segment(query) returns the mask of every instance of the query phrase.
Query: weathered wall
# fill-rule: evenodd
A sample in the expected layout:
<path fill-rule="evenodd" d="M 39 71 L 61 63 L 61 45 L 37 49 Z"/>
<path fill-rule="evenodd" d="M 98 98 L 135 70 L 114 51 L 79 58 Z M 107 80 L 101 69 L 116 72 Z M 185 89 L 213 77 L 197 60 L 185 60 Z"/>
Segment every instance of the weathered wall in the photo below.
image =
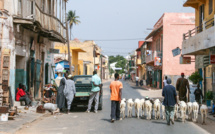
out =
<path fill-rule="evenodd" d="M 174 82 L 176 78 L 177 79 L 176 75 L 177 76 L 180 76 L 181 72 L 184 72 L 186 76 L 187 75 L 191 75 L 195 70 L 195 63 L 191 62 L 193 63 L 187 65 L 183 65 L 179 63 L 179 59 L 180 55 L 173 57 L 172 52 L 172 50 L 176 48 L 177 47 L 181 48 L 182 41 L 183 37 L 183 33 L 189 30 L 194 28 L 194 14 L 190 13 L 165 13 L 163 23 L 163 77 L 164 75 L 171 76 L 175 76 L 174 79 L 173 80 Z"/>

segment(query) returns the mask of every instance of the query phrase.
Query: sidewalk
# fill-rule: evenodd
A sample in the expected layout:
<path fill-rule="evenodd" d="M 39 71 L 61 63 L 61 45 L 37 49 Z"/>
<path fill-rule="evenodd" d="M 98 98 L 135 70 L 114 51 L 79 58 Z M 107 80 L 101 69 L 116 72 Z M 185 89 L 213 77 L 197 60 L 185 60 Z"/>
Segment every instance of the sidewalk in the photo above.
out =
<path fill-rule="evenodd" d="M 9 120 L 6 122 L 1 122 L 0 120 L 0 134 L 12 134 L 16 132 L 16 131 L 20 129 L 24 126 L 28 127 L 27 124 L 32 122 L 41 117 L 45 115 L 46 114 L 40 114 L 36 113 L 36 108 L 32 107 L 30 108 L 28 109 L 30 110 L 24 110 L 24 108 L 18 109 L 18 114 L 14 120 Z M 20 112 L 22 113 L 19 113 Z"/>

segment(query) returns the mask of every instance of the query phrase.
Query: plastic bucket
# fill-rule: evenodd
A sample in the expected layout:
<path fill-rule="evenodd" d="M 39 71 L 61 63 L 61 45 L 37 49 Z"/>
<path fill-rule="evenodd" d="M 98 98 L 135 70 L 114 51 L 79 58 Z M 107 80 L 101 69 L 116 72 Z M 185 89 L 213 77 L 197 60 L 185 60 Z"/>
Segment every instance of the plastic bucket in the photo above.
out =
<path fill-rule="evenodd" d="M 4 114 L 2 114 L 1 117 L 1 121 L 8 121 L 8 113 Z"/>

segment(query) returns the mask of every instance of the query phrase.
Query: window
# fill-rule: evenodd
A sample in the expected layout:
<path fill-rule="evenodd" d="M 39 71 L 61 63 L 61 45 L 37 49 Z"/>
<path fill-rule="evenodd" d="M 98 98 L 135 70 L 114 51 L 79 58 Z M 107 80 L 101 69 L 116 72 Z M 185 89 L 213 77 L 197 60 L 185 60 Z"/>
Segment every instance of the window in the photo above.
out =
<path fill-rule="evenodd" d="M 160 51 L 160 38 L 156 40 L 156 51 Z"/>
<path fill-rule="evenodd" d="M 22 0 L 19 0 L 18 3 L 18 15 L 22 15 Z"/>
<path fill-rule="evenodd" d="M 212 12 L 213 10 L 213 0 L 209 0 L 209 16 Z"/>
<path fill-rule="evenodd" d="M 199 9 L 199 25 L 202 25 L 204 18 L 204 4 L 200 6 Z"/>

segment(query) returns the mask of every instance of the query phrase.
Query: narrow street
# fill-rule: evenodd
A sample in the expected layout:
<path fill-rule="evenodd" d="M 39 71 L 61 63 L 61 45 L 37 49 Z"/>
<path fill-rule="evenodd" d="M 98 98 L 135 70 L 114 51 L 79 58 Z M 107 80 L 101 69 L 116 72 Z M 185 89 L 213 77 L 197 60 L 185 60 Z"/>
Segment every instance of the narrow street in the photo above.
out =
<path fill-rule="evenodd" d="M 85 113 L 86 108 L 78 108 L 73 111 L 68 115 L 64 114 L 60 115 L 46 116 L 40 118 L 34 122 L 23 126 L 23 129 L 17 132 L 17 134 L 26 134 L 28 133 L 37 134 L 41 133 L 46 134 L 67 134 L 72 133 L 79 134 L 83 134 L 87 133 L 92 134 L 111 134 L 109 133 L 116 134 L 127 134 L 131 133 L 136 134 L 141 133 L 156 134 L 160 133 L 161 134 L 183 134 L 181 133 L 188 134 L 204 134 L 209 133 L 194 123 L 190 122 L 181 123 L 180 121 L 176 121 L 174 126 L 167 126 L 166 121 L 160 120 L 155 120 L 153 119 L 149 121 L 143 118 L 142 119 L 138 119 L 134 117 L 133 118 L 126 118 L 121 121 L 117 121 L 114 123 L 110 123 L 110 103 L 109 96 L 110 98 L 109 89 L 110 80 L 105 82 L 103 87 L 104 91 L 103 102 L 103 110 L 98 112 L 97 114 L 93 113 L 94 112 L 89 113 Z M 138 88 L 132 88 L 127 82 L 123 82 L 124 87 L 123 90 L 123 98 L 142 98 L 142 96 L 156 97 L 160 97 L 161 90 L 151 91 L 136 89 Z M 132 115 L 134 116 L 134 110 Z"/>

